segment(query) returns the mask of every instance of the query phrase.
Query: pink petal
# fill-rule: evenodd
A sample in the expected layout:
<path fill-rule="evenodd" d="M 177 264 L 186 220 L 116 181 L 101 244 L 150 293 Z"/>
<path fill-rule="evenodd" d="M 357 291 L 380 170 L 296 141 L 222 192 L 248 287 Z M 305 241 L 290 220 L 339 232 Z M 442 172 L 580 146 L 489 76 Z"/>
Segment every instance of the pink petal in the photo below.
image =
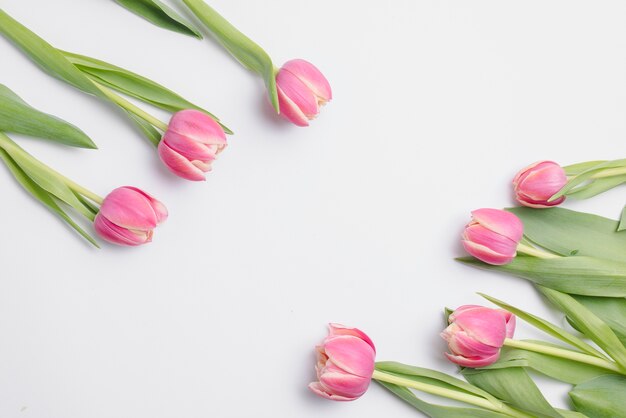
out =
<path fill-rule="evenodd" d="M 480 224 L 471 224 L 464 229 L 463 239 L 488 248 L 494 252 L 505 256 L 512 257 L 516 254 L 516 251 L 518 242 L 514 241 L 507 237 L 499 234 L 491 230 Z"/>
<path fill-rule="evenodd" d="M 198 168 L 188 160 L 172 149 L 163 141 L 160 141 L 158 148 L 158 153 L 162 161 L 168 168 L 172 172 L 180 177 L 194 181 L 202 181 L 206 180 L 203 170 Z"/>
<path fill-rule="evenodd" d="M 460 331 L 453 334 L 451 338 L 449 339 L 448 344 L 450 351 L 456 355 L 460 355 L 464 357 L 488 357 L 498 352 L 500 348 L 482 343 L 471 337 L 464 331 Z"/>
<path fill-rule="evenodd" d="M 320 101 L 326 102 L 332 99 L 332 93 L 330 84 L 324 76 L 313 64 L 301 59 L 294 59 L 285 63 L 282 68 L 296 76 L 317 96 Z"/>
<path fill-rule="evenodd" d="M 319 396 L 330 400 L 337 401 L 352 401 L 357 399 L 359 397 L 346 397 L 333 394 L 326 392 L 325 390 L 319 382 L 313 382 L 308 385 L 308 387 L 310 390 Z"/>
<path fill-rule="evenodd" d="M 454 323 L 464 330 L 468 336 L 484 344 L 499 348 L 503 344 L 506 334 L 506 323 L 504 315 L 497 310 L 485 307 L 464 311 L 454 316 Z"/>
<path fill-rule="evenodd" d="M 501 310 L 501 311 L 505 318 L 506 324 L 506 338 L 513 338 L 515 332 L 516 324 L 516 316 L 511 313 L 507 311 Z"/>
<path fill-rule="evenodd" d="M 349 335 L 339 335 L 327 338 L 324 343 L 324 350 L 330 361 L 348 373 L 367 378 L 371 378 L 374 368 L 375 356 L 375 352 L 371 345 L 360 338 Z"/>
<path fill-rule="evenodd" d="M 458 356 L 452 355 L 448 353 L 444 353 L 448 360 L 463 367 L 477 368 L 481 367 L 485 367 L 490 365 L 494 363 L 498 360 L 500 353 L 498 352 L 492 356 L 481 358 L 466 358 L 462 356 Z"/>
<path fill-rule="evenodd" d="M 133 188 L 121 187 L 114 190 L 106 196 L 101 206 L 99 213 L 108 220 L 120 227 L 124 228 L 145 231 L 153 230 L 158 224 L 158 219 L 154 209 L 153 209 L 151 200 L 147 199 L 143 192 L 139 192 Z"/>
<path fill-rule="evenodd" d="M 469 254 L 478 259 L 486 263 L 494 265 L 503 265 L 511 262 L 516 254 L 512 256 L 508 255 L 504 255 L 497 253 L 490 249 L 484 246 L 474 243 L 470 241 L 463 240 L 462 244 L 464 248 Z"/>
<path fill-rule="evenodd" d="M 289 72 L 281 69 L 276 76 L 276 81 L 277 85 L 282 91 L 299 109 L 308 119 L 314 118 L 319 112 L 319 107 L 316 97 L 306 84 L 303 83 L 300 79 Z"/>
<path fill-rule="evenodd" d="M 353 398 L 359 397 L 366 392 L 371 379 L 353 375 L 347 373 L 325 372 L 321 375 L 319 383 L 327 392 L 344 397 Z"/>
<path fill-rule="evenodd" d="M 163 135 L 162 141 L 169 147 L 184 157 L 189 160 L 214 160 L 216 152 L 210 148 L 205 144 L 196 141 L 186 136 L 181 135 L 173 131 L 169 130 Z"/>
<path fill-rule="evenodd" d="M 370 345 L 375 353 L 375 347 L 373 341 L 363 332 L 356 328 L 352 328 L 346 327 L 340 324 L 334 323 L 329 323 L 329 336 L 342 335 L 351 335 L 360 338 Z"/>
<path fill-rule="evenodd" d="M 279 103 L 280 114 L 287 119 L 293 123 L 298 126 L 304 127 L 309 125 L 308 119 L 305 114 L 301 111 L 293 101 L 287 97 L 285 93 L 278 86 L 277 88 Z"/>
<path fill-rule="evenodd" d="M 224 130 L 215 120 L 205 113 L 201 111 L 193 109 L 186 109 L 176 112 L 172 117 L 168 126 L 168 130 L 190 138 L 196 141 L 207 144 L 213 144 L 226 145 L 226 136 Z"/>
<path fill-rule="evenodd" d="M 512 213 L 502 210 L 486 208 L 482 208 L 472 212 L 472 214 L 474 221 L 499 234 L 505 236 L 514 241 L 519 242 L 523 235 L 523 224 L 519 218 Z"/>
<path fill-rule="evenodd" d="M 155 213 L 157 220 L 157 225 L 163 223 L 168 217 L 168 211 L 164 204 L 149 194 L 138 188 L 131 186 L 124 186 L 125 188 L 133 190 L 143 195 L 150 203 Z"/>
<path fill-rule="evenodd" d="M 118 245 L 129 246 L 136 246 L 144 244 L 151 241 L 152 235 L 152 231 L 145 232 L 133 231 L 120 227 L 112 223 L 99 213 L 96 216 L 94 222 L 94 229 L 100 237 L 107 241 Z"/>

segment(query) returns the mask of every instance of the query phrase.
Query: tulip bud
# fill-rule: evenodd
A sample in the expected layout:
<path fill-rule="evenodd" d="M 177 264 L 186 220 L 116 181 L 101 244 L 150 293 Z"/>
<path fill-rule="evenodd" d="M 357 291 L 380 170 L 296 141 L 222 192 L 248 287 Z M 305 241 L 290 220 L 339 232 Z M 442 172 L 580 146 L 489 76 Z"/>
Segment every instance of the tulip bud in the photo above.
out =
<path fill-rule="evenodd" d="M 547 201 L 555 194 L 564 187 L 568 180 L 564 169 L 556 163 L 551 161 L 539 161 L 525 168 L 518 172 L 513 181 L 514 191 L 516 200 L 522 205 L 535 208 L 544 208 L 559 205 L 565 200 L 565 195 L 551 202 Z"/>
<path fill-rule="evenodd" d="M 367 335 L 355 328 L 348 328 L 338 324 L 329 324 L 329 334 L 320 346 L 316 347 L 317 355 L 317 362 L 316 369 L 318 381 L 309 384 L 309 388 L 318 395 L 325 398 L 338 401 L 349 401 L 357 399 L 365 393 L 371 380 L 375 364 L 375 348 L 373 343 Z"/>
<path fill-rule="evenodd" d="M 225 132 L 215 120 L 205 113 L 194 109 L 187 109 L 175 113 L 171 119 L 168 128 L 158 146 L 158 153 L 164 164 L 175 174 L 183 178 L 194 181 L 205 180 L 205 173 L 211 171 L 212 163 L 227 144 Z"/>
<path fill-rule="evenodd" d="M 316 117 L 320 110 L 320 106 L 325 104 L 332 99 L 332 91 L 329 83 L 320 71 L 312 64 L 304 60 L 298 59 L 294 59 L 284 64 L 277 74 L 276 79 L 279 102 L 280 113 L 293 123 L 299 126 L 309 126 L 308 121 Z"/>
<path fill-rule="evenodd" d="M 102 238 L 112 243 L 125 246 L 137 246 L 151 241 L 154 228 L 167 219 L 168 213 L 164 205 L 160 202 L 141 190 L 133 187 L 125 186 L 114 190 L 106 196 L 94 221 L 95 230 Z"/>
<path fill-rule="evenodd" d="M 515 330 L 515 316 L 509 312 L 499 309 L 494 309 L 473 305 L 465 305 L 456 309 L 448 318 L 449 325 L 441 334 L 442 338 L 447 341 L 451 354 L 445 353 L 446 357 L 452 362 L 461 366 L 474 368 L 487 366 L 497 361 L 502 347 L 506 338 L 512 338 Z"/>
<path fill-rule="evenodd" d="M 523 235 L 523 225 L 520 219 L 515 215 L 509 212 L 503 210 L 482 208 L 472 212 L 472 221 L 466 225 L 462 238 L 462 244 L 466 251 L 473 256 L 486 263 L 496 265 L 501 265 L 509 263 L 516 255 L 516 248 Z"/>

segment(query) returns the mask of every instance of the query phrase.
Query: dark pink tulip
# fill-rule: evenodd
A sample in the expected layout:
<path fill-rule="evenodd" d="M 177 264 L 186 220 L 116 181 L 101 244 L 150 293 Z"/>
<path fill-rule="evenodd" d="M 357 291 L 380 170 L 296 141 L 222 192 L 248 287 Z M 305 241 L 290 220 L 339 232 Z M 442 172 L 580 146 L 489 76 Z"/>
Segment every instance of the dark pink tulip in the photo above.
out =
<path fill-rule="evenodd" d="M 376 350 L 373 343 L 365 333 L 355 328 L 348 328 L 338 324 L 330 324 L 329 334 L 320 346 L 316 347 L 318 361 L 316 367 L 318 381 L 309 384 L 309 388 L 318 395 L 325 398 L 338 401 L 351 401 L 357 399 L 365 393 L 369 385 L 374 371 Z"/>
<path fill-rule="evenodd" d="M 277 74 L 276 79 L 279 102 L 280 113 L 293 123 L 299 126 L 308 126 L 310 120 L 316 117 L 320 111 L 320 107 L 332 99 L 332 91 L 329 83 L 323 75 L 313 64 L 301 59 L 295 59 L 284 64 Z"/>
<path fill-rule="evenodd" d="M 515 316 L 509 312 L 502 310 L 473 305 L 465 305 L 458 308 L 448 317 L 449 325 L 440 335 L 447 341 L 451 353 L 445 353 L 446 357 L 454 363 L 466 367 L 474 368 L 487 366 L 497 361 L 502 347 L 506 338 L 512 338 L 515 330 Z"/>
<path fill-rule="evenodd" d="M 187 109 L 175 113 L 171 119 L 167 129 L 158 147 L 159 156 L 165 165 L 175 174 L 183 178 L 194 181 L 205 180 L 205 173 L 211 171 L 213 162 L 218 154 L 223 151 L 227 144 L 225 132 L 215 120 L 205 113 L 194 109 Z"/>
<path fill-rule="evenodd" d="M 466 251 L 473 256 L 486 263 L 494 265 L 501 265 L 509 263 L 516 255 L 517 246 L 523 235 L 523 225 L 520 219 L 515 215 L 509 212 L 503 210 L 482 208 L 472 212 L 472 221 L 466 225 L 462 238 L 462 243 Z"/>
<path fill-rule="evenodd" d="M 106 196 L 94 221 L 94 227 L 99 236 L 112 243 L 125 246 L 136 246 L 151 242 L 154 228 L 167 219 L 168 214 L 167 210 L 163 204 L 148 194 L 135 187 L 124 186 L 114 190 Z"/>
<path fill-rule="evenodd" d="M 565 195 L 551 202 L 547 201 L 555 194 L 564 187 L 568 180 L 564 169 L 557 163 L 550 161 L 539 161 L 525 168 L 518 172 L 513 181 L 514 190 L 516 199 L 521 205 L 537 208 L 544 208 L 559 205 L 565 200 Z"/>

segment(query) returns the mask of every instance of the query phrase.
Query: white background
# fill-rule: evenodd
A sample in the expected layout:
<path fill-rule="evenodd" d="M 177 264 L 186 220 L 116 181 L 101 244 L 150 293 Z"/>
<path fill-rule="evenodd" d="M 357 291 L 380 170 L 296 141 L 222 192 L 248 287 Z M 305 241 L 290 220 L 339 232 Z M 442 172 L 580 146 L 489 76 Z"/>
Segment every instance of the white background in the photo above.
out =
<path fill-rule="evenodd" d="M 0 80 L 34 106 L 79 125 L 99 145 L 99 151 L 80 150 L 14 136 L 31 153 L 102 196 L 117 186 L 132 184 L 151 192 L 167 204 L 171 218 L 156 231 L 153 244 L 133 249 L 104 245 L 100 251 L 92 248 L 17 186 L 6 169 L 1 169 L 0 298 L 0 417 L 58 418 L 215 417 L 413 417 L 417 413 L 375 385 L 357 403 L 332 403 L 313 396 L 305 387 L 314 377 L 314 345 L 324 337 L 329 320 L 362 328 L 377 344 L 379 360 L 395 360 L 457 373 L 443 358 L 444 345 L 439 337 L 443 307 L 482 302 L 475 292 L 486 292 L 560 323 L 560 316 L 546 308 L 530 284 L 522 280 L 470 269 L 452 261 L 463 253 L 457 241 L 471 209 L 511 205 L 510 180 L 519 168 L 543 158 L 567 164 L 589 160 L 623 158 L 626 133 L 626 3 L 615 1 L 373 1 L 215 0 L 210 3 L 270 53 L 277 65 L 296 57 L 314 62 L 331 82 L 335 98 L 309 128 L 297 128 L 272 114 L 260 79 L 241 67 L 211 39 L 200 41 L 154 27 L 110 1 L 40 0 L 2 0 L 4 10 L 59 48 L 100 58 L 150 77 L 217 114 L 235 133 L 205 183 L 190 183 L 168 174 L 153 150 L 120 111 L 44 74 L 6 41 L 0 38 Z M 615 190 L 590 202 L 569 202 L 566 206 L 616 217 L 624 204 L 623 191 Z M 565 405 L 567 387 L 546 382 L 542 386 L 555 405 Z M 520 324 L 518 336 L 534 335 L 527 325 Z"/>

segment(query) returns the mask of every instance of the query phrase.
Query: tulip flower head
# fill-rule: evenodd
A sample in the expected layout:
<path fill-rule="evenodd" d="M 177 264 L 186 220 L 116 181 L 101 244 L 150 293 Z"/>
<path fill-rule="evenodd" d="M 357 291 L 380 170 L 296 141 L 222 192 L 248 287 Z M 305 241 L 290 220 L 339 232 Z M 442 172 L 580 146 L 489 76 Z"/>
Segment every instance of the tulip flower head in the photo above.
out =
<path fill-rule="evenodd" d="M 512 213 L 503 210 L 483 208 L 472 212 L 472 221 L 466 225 L 462 238 L 462 244 L 466 251 L 473 256 L 486 263 L 494 265 L 501 265 L 509 263 L 517 254 L 517 246 L 523 235 L 523 224 L 519 218 Z"/>
<path fill-rule="evenodd" d="M 373 342 L 366 334 L 355 328 L 348 328 L 338 324 L 329 324 L 329 334 L 320 346 L 316 347 L 317 357 L 316 369 L 318 381 L 309 384 L 310 390 L 320 396 L 331 400 L 342 401 L 349 401 L 357 399 L 365 393 L 370 383 L 374 369 L 376 351 Z"/>
<path fill-rule="evenodd" d="M 312 64 L 304 60 L 298 59 L 287 61 L 277 73 L 276 80 L 279 103 L 280 113 L 294 124 L 300 126 L 309 126 L 309 120 L 314 119 L 318 114 L 321 106 L 325 104 L 332 99 L 332 91 L 329 83 L 320 71 Z"/>
<path fill-rule="evenodd" d="M 206 113 L 192 109 L 185 109 L 174 114 L 163 137 L 158 146 L 158 153 L 164 164 L 175 174 L 183 178 L 194 181 L 205 180 L 205 173 L 211 171 L 213 162 L 219 153 L 223 151 L 227 144 L 225 132 L 219 124 Z"/>
<path fill-rule="evenodd" d="M 94 227 L 99 236 L 112 243 L 125 246 L 136 246 L 151 242 L 154 228 L 167 219 L 168 213 L 164 205 L 153 197 L 137 188 L 126 186 L 114 190 L 106 196 L 94 221 Z"/>
<path fill-rule="evenodd" d="M 516 200 L 522 205 L 535 208 L 545 208 L 561 204 L 565 199 L 565 195 L 553 201 L 549 201 L 550 197 L 555 194 L 564 187 L 568 180 L 564 169 L 557 163 L 550 161 L 539 161 L 525 168 L 518 172 L 513 181 L 514 191 Z"/>
<path fill-rule="evenodd" d="M 499 309 L 495 309 L 474 305 L 465 305 L 456 309 L 448 318 L 449 325 L 441 334 L 442 338 L 447 341 L 451 353 L 445 353 L 446 357 L 452 362 L 461 366 L 474 368 L 487 366 L 497 361 L 500 355 L 500 351 L 506 338 L 512 338 L 515 330 L 515 316 L 509 312 Z"/>

